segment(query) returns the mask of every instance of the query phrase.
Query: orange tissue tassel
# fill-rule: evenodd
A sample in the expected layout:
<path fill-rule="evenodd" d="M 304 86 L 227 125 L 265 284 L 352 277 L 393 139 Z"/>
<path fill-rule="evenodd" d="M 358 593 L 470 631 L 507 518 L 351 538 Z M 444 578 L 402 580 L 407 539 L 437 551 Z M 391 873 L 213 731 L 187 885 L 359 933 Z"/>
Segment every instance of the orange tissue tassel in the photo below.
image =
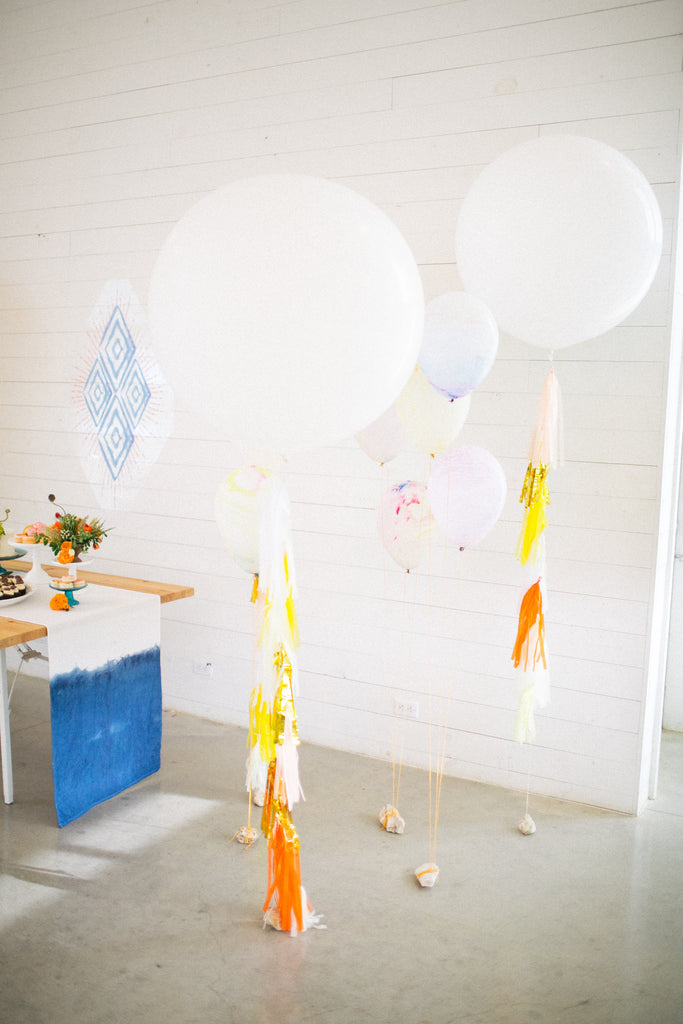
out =
<path fill-rule="evenodd" d="M 512 659 L 516 668 L 522 666 L 524 671 L 533 671 L 540 661 L 547 668 L 545 649 L 545 629 L 542 602 L 541 577 L 526 591 L 522 600 L 520 609 L 517 635 L 512 654 Z"/>
<path fill-rule="evenodd" d="M 268 887 L 263 909 L 264 913 L 275 909 L 278 913 L 281 931 L 300 932 L 304 930 L 304 911 L 302 894 L 300 858 L 300 841 L 286 809 L 280 805 L 275 814 L 275 818 L 268 844 Z"/>

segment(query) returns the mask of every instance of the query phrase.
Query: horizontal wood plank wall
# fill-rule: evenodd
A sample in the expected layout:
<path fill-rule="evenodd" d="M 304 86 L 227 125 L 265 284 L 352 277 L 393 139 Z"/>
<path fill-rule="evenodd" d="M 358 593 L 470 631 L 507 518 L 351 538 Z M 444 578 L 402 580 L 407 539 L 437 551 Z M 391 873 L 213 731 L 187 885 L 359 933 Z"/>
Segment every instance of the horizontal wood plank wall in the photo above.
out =
<path fill-rule="evenodd" d="M 651 180 L 664 215 L 665 253 L 652 290 L 628 320 L 605 336 L 560 352 L 555 364 L 564 390 L 565 466 L 554 473 L 549 535 L 548 641 L 552 660 L 552 701 L 539 717 L 536 743 L 520 746 L 512 740 L 517 694 L 510 663 L 521 580 L 513 555 L 521 518 L 518 500 L 529 432 L 547 365 L 543 353 L 504 337 L 496 366 L 475 395 L 461 440 L 489 447 L 505 468 L 510 494 L 500 522 L 482 544 L 462 556 L 435 540 L 426 568 L 406 576 L 383 554 L 376 530 L 376 505 L 384 488 L 407 477 L 426 478 L 427 457 L 409 451 L 385 468 L 373 464 L 353 441 L 291 459 L 287 467 L 293 508 L 302 637 L 299 724 L 304 740 L 390 759 L 401 741 L 405 761 L 425 767 L 442 737 L 446 773 L 577 800 L 630 812 L 635 811 L 656 535 L 670 323 L 672 233 L 680 190 L 681 6 L 678 0 L 461 0 L 444 4 L 428 0 L 167 0 L 160 2 L 14 0 L 0 11 L 0 445 L 0 505 L 12 507 L 11 528 L 49 515 L 48 491 L 70 507 L 100 513 L 116 527 L 97 558 L 103 572 L 188 583 L 196 597 L 163 608 L 164 701 L 169 706 L 244 726 L 252 680 L 253 626 L 251 583 L 222 548 L 212 514 L 215 490 L 226 473 L 252 458 L 246 448 L 217 438 L 196 414 L 177 403 L 173 434 L 126 512 L 97 508 L 80 466 L 79 436 L 72 428 L 72 386 L 91 311 L 107 279 L 129 279 L 144 305 L 155 255 L 174 222 L 203 194 L 239 176 L 284 170 L 340 180 L 378 204 L 402 230 L 420 266 L 427 299 L 460 286 L 454 255 L 454 228 L 465 191 L 486 164 L 515 143 L 550 133 L 582 133 L 623 150 Z M 398 734 L 393 699 L 408 696 L 419 703 L 419 717 Z M 192 672 L 196 660 L 214 665 L 211 679 Z"/>

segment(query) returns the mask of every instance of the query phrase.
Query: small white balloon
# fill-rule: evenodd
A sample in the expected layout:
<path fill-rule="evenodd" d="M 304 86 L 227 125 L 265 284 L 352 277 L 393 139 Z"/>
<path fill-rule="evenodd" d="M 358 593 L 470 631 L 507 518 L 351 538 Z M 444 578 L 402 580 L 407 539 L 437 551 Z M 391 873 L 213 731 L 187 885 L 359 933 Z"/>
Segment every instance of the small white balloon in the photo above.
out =
<path fill-rule="evenodd" d="M 454 400 L 449 400 L 429 383 L 419 367 L 416 367 L 408 382 L 395 403 L 408 438 L 420 451 L 433 455 L 437 455 L 451 446 L 462 428 L 468 416 L 470 405 L 470 395 Z"/>
<path fill-rule="evenodd" d="M 623 321 L 638 306 L 652 284 L 662 252 L 662 217 L 654 194 L 645 176 L 627 157 L 603 143 L 577 135 L 549 135 L 514 146 L 488 165 L 475 181 L 464 200 L 457 223 L 455 248 L 459 274 L 466 290 L 482 299 L 493 313 L 501 330 L 521 340 L 549 349 L 560 349 L 602 334 Z"/>
<path fill-rule="evenodd" d="M 396 399 L 416 363 L 423 330 L 424 304 L 420 274 L 408 245 L 392 221 L 370 201 L 341 185 L 312 177 L 283 174 L 239 179 L 198 201 L 175 226 L 161 250 L 152 275 L 149 297 L 150 320 L 159 361 L 174 389 L 188 407 L 210 419 L 227 437 L 283 454 L 339 442 L 361 431 Z"/>
<path fill-rule="evenodd" d="M 504 506 L 507 494 L 507 484 L 503 470 L 496 458 L 485 449 L 472 445 L 458 447 L 437 457 L 429 480 L 428 491 L 430 506 L 437 524 L 451 543 L 462 549 L 468 548 L 482 540 L 491 530 L 499 518 Z"/>
<path fill-rule="evenodd" d="M 408 571 L 418 567 L 421 560 L 425 539 L 434 527 L 434 519 L 429 508 L 427 497 L 427 486 L 421 482 L 407 481 L 393 486 L 384 494 L 378 510 L 378 526 L 381 539 L 386 549 L 397 564 Z"/>
<path fill-rule="evenodd" d="M 356 435 L 356 440 L 363 451 L 372 459 L 382 465 L 390 461 L 408 446 L 409 442 L 395 403 L 394 403 L 375 421 Z"/>
<path fill-rule="evenodd" d="M 248 573 L 257 573 L 259 568 L 259 538 L 262 514 L 266 501 L 271 472 L 267 469 L 256 466 L 245 466 L 229 473 L 220 486 L 215 497 L 215 518 L 225 545 L 236 563 Z"/>
<path fill-rule="evenodd" d="M 491 369 L 497 355 L 499 336 L 495 318 L 482 300 L 465 292 L 447 292 L 431 301 L 426 307 L 424 335 L 418 359 L 418 365 L 431 385 L 447 397 L 453 399 L 467 395 L 480 385 Z"/>

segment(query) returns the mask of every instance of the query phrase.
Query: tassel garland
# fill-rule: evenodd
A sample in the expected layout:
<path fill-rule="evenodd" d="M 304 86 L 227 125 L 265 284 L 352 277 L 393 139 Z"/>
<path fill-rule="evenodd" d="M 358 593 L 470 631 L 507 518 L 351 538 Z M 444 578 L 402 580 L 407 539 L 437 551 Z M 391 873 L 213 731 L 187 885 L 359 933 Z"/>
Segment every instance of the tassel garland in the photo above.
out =
<path fill-rule="evenodd" d="M 552 368 L 546 377 L 543 385 L 529 447 L 529 461 L 520 498 L 525 510 L 523 523 L 516 549 L 516 556 L 523 566 L 530 560 L 536 565 L 542 555 L 542 536 L 547 524 L 545 506 L 550 503 L 548 480 L 549 469 L 556 466 L 561 455 L 560 446 L 561 417 L 560 413 L 561 399 L 559 384 Z"/>
<path fill-rule="evenodd" d="M 523 743 L 534 738 L 536 733 L 534 714 L 535 702 L 544 703 L 547 687 L 547 678 L 541 683 L 540 678 L 547 667 L 545 644 L 545 629 L 541 583 L 540 577 L 524 594 L 520 608 L 517 634 L 512 654 L 513 664 L 527 677 L 532 674 L 532 681 L 526 684 L 521 694 L 515 724 L 515 738 L 518 742 Z"/>
<path fill-rule="evenodd" d="M 516 550 L 516 556 L 524 566 L 530 558 L 534 565 L 539 559 L 542 549 L 542 535 L 547 523 L 545 511 L 545 506 L 550 503 L 550 498 L 547 480 L 548 466 L 544 465 L 534 467 L 529 462 L 520 499 L 525 507 L 524 519 Z"/>
<path fill-rule="evenodd" d="M 534 739 L 536 734 L 536 729 L 534 715 L 534 685 L 533 683 L 522 692 L 515 721 L 514 739 L 521 744 Z"/>
<path fill-rule="evenodd" d="M 530 463 L 534 466 L 548 466 L 555 468 L 558 462 L 562 460 L 561 445 L 561 395 L 558 381 L 552 367 L 544 381 L 538 406 L 530 443 L 529 454 Z"/>
<path fill-rule="evenodd" d="M 257 634 L 256 682 L 251 696 L 249 714 L 250 772 L 261 784 L 255 802 L 262 802 L 261 829 L 268 842 L 268 887 L 263 909 L 265 924 L 294 935 L 312 927 L 320 927 L 301 884 L 300 843 L 291 815 L 294 804 L 304 797 L 299 777 L 298 747 L 299 743 L 295 705 L 297 672 L 295 650 L 300 642 L 295 603 L 296 590 L 291 553 L 289 503 L 284 485 L 272 481 L 261 522 L 259 572 L 255 582 L 255 599 L 261 621 Z"/>
<path fill-rule="evenodd" d="M 263 909 L 267 922 L 283 931 L 288 931 L 294 935 L 304 930 L 304 920 L 301 879 L 300 856 L 300 841 L 285 806 L 275 801 L 273 822 L 268 842 L 268 887 Z"/>
<path fill-rule="evenodd" d="M 522 600 L 520 609 L 517 635 L 512 656 L 515 667 L 519 667 L 523 661 L 523 671 L 534 671 L 540 660 L 547 669 L 545 650 L 545 629 L 542 602 L 541 582 L 540 577 L 527 591 Z M 531 657 L 531 667 L 528 666 Z"/>

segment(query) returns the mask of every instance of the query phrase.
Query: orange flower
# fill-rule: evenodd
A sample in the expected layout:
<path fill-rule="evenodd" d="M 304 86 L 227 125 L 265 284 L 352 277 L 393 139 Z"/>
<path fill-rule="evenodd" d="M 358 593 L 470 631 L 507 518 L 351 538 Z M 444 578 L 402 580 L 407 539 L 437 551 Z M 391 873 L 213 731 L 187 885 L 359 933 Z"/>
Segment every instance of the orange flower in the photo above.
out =
<path fill-rule="evenodd" d="M 88 532 L 92 532 L 92 528 L 89 524 L 84 522 L 82 525 L 83 530 L 87 531 Z"/>
<path fill-rule="evenodd" d="M 49 603 L 50 608 L 57 611 L 62 610 L 69 611 L 69 603 L 66 595 L 62 593 L 56 593 L 51 599 Z"/>
<path fill-rule="evenodd" d="M 62 564 L 67 564 L 73 561 L 75 556 L 75 552 L 69 541 L 61 543 L 60 551 L 56 560 Z"/>

